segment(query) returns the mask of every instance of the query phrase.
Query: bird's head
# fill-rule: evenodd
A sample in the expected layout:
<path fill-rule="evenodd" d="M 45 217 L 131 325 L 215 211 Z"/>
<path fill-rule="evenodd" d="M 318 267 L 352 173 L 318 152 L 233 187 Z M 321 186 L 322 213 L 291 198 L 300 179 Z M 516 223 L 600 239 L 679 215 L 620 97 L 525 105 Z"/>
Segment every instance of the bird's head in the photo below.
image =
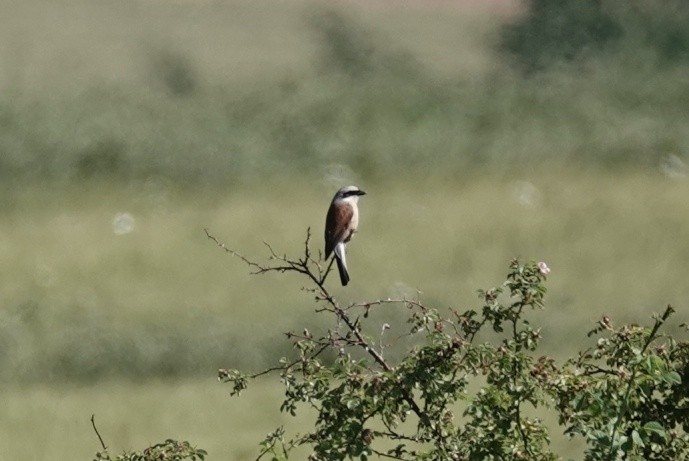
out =
<path fill-rule="evenodd" d="M 365 195 L 366 193 L 358 188 L 357 186 L 351 185 L 340 188 L 335 195 L 334 200 L 350 199 L 354 201 L 354 202 L 358 201 L 359 196 Z"/>

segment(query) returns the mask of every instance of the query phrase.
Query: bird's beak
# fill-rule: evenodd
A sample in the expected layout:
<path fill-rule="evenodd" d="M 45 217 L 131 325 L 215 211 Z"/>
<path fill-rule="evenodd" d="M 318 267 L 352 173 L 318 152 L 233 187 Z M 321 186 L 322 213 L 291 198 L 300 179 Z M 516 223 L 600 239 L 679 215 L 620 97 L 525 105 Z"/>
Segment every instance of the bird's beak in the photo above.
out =
<path fill-rule="evenodd" d="M 358 190 L 356 194 L 360 196 L 365 195 L 367 195 L 365 194 L 367 193 L 362 190 Z"/>

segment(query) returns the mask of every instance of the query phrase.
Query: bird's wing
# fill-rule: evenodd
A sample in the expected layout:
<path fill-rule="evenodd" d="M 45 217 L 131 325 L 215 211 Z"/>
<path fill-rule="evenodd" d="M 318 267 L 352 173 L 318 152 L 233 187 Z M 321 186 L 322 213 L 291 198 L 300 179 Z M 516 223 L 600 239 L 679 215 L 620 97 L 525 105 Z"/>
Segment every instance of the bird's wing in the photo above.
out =
<path fill-rule="evenodd" d="M 353 215 L 353 210 L 351 206 L 343 205 L 338 206 L 331 204 L 326 217 L 325 238 L 325 258 L 327 259 L 337 244 L 344 241 L 348 237 L 351 232 L 349 225 Z"/>

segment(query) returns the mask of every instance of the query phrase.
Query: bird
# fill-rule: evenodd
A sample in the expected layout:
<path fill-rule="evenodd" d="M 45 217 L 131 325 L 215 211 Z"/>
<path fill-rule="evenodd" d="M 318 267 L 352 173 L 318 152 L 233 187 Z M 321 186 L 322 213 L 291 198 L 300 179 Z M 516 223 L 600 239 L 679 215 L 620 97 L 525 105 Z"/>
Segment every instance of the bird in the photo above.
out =
<path fill-rule="evenodd" d="M 342 286 L 346 286 L 350 280 L 346 262 L 345 247 L 357 230 L 359 220 L 358 205 L 359 197 L 367 194 L 354 185 L 343 187 L 337 191 L 332 200 L 326 216 L 325 233 L 325 260 L 327 261 L 331 253 L 333 253 L 338 269 Z"/>

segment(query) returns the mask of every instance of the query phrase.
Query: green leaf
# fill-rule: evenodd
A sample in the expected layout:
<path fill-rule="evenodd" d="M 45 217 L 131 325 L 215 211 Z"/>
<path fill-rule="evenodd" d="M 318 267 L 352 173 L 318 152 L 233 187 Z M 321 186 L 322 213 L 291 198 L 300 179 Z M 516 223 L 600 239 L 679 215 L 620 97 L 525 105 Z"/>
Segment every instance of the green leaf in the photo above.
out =
<path fill-rule="evenodd" d="M 644 431 L 652 433 L 656 433 L 658 435 L 662 437 L 665 437 L 666 433 L 664 427 L 658 422 L 653 421 L 646 423 L 643 427 Z"/>
<path fill-rule="evenodd" d="M 670 372 L 663 373 L 661 377 L 662 381 L 669 384 L 674 385 L 678 385 L 682 383 L 682 381 L 681 377 L 678 372 L 672 371 L 668 371 Z"/>
<path fill-rule="evenodd" d="M 632 439 L 635 445 L 642 447 L 646 446 L 645 445 L 642 439 L 637 430 L 633 430 L 631 436 L 632 434 Z"/>
<path fill-rule="evenodd" d="M 656 373 L 666 368 L 666 364 L 661 358 L 656 355 L 649 355 L 646 360 L 646 368 L 649 373 Z"/>

